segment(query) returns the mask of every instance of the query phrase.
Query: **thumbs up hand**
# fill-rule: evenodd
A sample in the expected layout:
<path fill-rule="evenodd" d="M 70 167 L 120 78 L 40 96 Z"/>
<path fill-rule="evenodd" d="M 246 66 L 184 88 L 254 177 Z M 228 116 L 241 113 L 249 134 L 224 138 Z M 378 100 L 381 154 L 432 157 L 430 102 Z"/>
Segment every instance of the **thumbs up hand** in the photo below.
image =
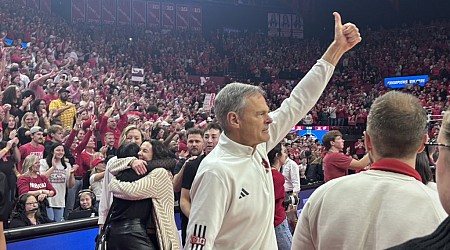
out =
<path fill-rule="evenodd" d="M 335 44 L 339 46 L 344 54 L 346 52 L 349 50 L 359 43 L 362 39 L 360 35 L 359 30 L 356 26 L 356 25 L 352 23 L 348 23 L 342 24 L 341 15 L 337 12 L 333 12 L 333 14 L 335 18 L 335 41 L 334 39 Z"/>

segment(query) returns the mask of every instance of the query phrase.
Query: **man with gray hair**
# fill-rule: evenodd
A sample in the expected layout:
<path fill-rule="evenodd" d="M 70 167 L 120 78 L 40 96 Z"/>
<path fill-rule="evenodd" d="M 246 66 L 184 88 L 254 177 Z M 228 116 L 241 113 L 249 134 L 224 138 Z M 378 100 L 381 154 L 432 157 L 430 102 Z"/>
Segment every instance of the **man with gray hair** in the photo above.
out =
<path fill-rule="evenodd" d="M 403 242 L 411 238 L 428 234 L 432 232 L 447 215 L 440 205 L 437 193 L 423 184 L 420 175 L 415 169 L 416 155 L 424 150 L 424 145 L 428 137 L 426 133 L 427 117 L 420 100 L 409 94 L 391 91 L 375 100 L 370 109 L 365 136 L 365 144 L 371 164 L 371 169 L 354 175 L 346 176 L 331 180 L 317 189 L 308 200 L 301 213 L 293 238 L 293 249 L 384 249 Z"/>
<path fill-rule="evenodd" d="M 218 145 L 206 156 L 200 165 L 190 191 L 192 205 L 190 210 L 185 249 L 246 249 L 277 249 L 274 227 L 274 193 L 273 182 L 267 154 L 313 106 L 317 101 L 333 73 L 334 68 L 343 54 L 360 42 L 361 38 L 357 27 L 353 24 L 342 24 L 340 15 L 335 12 L 335 39 L 321 58 L 293 90 L 289 98 L 284 101 L 279 109 L 270 113 L 264 97 L 264 92 L 258 87 L 234 82 L 224 87 L 215 98 L 214 108 L 216 117 L 223 129 Z"/>

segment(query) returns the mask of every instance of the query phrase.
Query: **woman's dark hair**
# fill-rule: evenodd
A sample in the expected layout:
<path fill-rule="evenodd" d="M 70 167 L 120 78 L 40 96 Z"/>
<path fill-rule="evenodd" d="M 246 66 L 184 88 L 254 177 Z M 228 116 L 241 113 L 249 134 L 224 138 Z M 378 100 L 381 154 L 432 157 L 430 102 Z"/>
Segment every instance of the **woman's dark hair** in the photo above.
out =
<path fill-rule="evenodd" d="M 26 202 L 29 197 L 33 196 L 32 194 L 26 193 L 21 195 L 20 195 L 18 199 L 16 201 L 13 212 L 12 211 L 11 219 L 17 219 L 26 223 L 26 226 L 30 226 L 33 225 L 29 219 L 28 218 L 26 212 Z M 39 208 L 36 212 L 35 216 L 36 220 L 40 223 L 47 223 L 52 222 L 47 216 L 40 213 L 40 209 Z M 38 201 L 37 197 L 35 201 Z"/>
<path fill-rule="evenodd" d="M 35 99 L 35 93 L 31 90 L 26 90 L 22 92 L 21 97 L 23 99 L 28 98 L 26 97 L 32 96 L 33 99 Z"/>
<path fill-rule="evenodd" d="M 135 143 L 123 143 L 117 150 L 117 158 L 134 157 L 138 158 L 138 153 L 140 150 L 140 146 Z"/>
<path fill-rule="evenodd" d="M 281 155 L 282 151 L 282 145 L 283 144 L 279 143 L 268 153 L 268 158 L 271 165 L 273 165 L 275 162 L 278 156 Z"/>
<path fill-rule="evenodd" d="M 25 194 L 20 195 L 16 203 L 13 213 L 24 214 L 25 214 L 25 204 L 27 199 L 31 196 L 33 196 L 34 195 L 27 193 L 23 193 Z"/>
<path fill-rule="evenodd" d="M 164 133 L 162 139 L 163 139 L 167 138 L 168 134 L 168 132 L 165 128 L 157 126 L 153 129 L 152 134 L 152 138 L 150 139 L 158 139 L 157 137 L 160 131 L 160 130 L 164 130 Z"/>
<path fill-rule="evenodd" d="M 163 159 L 169 157 L 170 155 L 169 149 L 160 141 L 158 140 L 153 139 L 149 141 L 148 142 L 152 144 L 153 158 L 155 160 L 159 159 Z"/>
<path fill-rule="evenodd" d="M 63 146 L 65 152 L 65 150 L 64 145 L 62 143 L 56 142 L 55 143 L 54 142 L 50 148 L 50 150 L 47 155 L 46 160 L 47 165 L 50 167 L 52 166 L 52 159 L 54 155 L 54 150 L 59 146 Z M 63 164 L 64 169 L 68 168 L 67 167 L 65 160 L 62 157 L 61 162 L 62 166 Z"/>
<path fill-rule="evenodd" d="M 416 155 L 416 161 L 415 168 L 416 170 L 420 175 L 422 179 L 422 181 L 425 185 L 429 183 L 427 182 L 433 181 L 433 176 L 432 172 L 430 168 L 430 162 L 427 153 L 424 151 Z"/>
<path fill-rule="evenodd" d="M 41 101 L 46 101 L 43 99 L 36 99 L 32 102 L 31 107 L 30 113 L 31 112 L 37 112 L 40 117 L 41 113 L 39 109 L 39 104 L 40 106 Z"/>
<path fill-rule="evenodd" d="M 17 99 L 17 97 L 16 92 L 18 87 L 15 85 L 10 85 L 4 90 L 2 100 L 2 104 L 20 104 L 21 100 Z"/>

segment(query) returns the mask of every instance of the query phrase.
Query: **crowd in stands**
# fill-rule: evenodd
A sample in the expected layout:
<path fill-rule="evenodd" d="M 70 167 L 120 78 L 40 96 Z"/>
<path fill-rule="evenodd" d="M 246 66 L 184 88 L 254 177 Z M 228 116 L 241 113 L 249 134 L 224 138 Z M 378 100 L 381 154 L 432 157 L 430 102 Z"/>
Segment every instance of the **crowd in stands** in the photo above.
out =
<path fill-rule="evenodd" d="M 296 40 L 285 38 L 268 38 L 259 34 L 212 34 L 162 32 L 122 27 L 71 25 L 56 17 L 43 15 L 35 10 L 20 8 L 13 2 L 0 1 L 0 28 L 1 34 L 0 69 L 1 99 L 0 118 L 2 122 L 0 161 L 1 170 L 9 176 L 10 201 L 20 194 L 33 192 L 41 201 L 64 193 L 67 186 L 69 199 L 51 200 L 51 212 L 40 209 L 42 213 L 48 212 L 50 219 L 59 220 L 71 211 L 62 212 L 66 208 L 73 209 L 78 191 L 89 186 L 103 176 L 89 179 L 88 173 L 100 174 L 104 169 L 104 159 L 115 154 L 123 129 L 129 125 L 135 125 L 143 131 L 146 139 L 163 140 L 177 156 L 186 154 L 186 129 L 191 126 L 205 127 L 208 122 L 214 121 L 214 114 L 202 107 L 206 93 L 217 93 L 222 86 L 210 81 L 201 83 L 188 80 L 188 75 L 217 76 L 259 85 L 266 91 L 270 110 L 277 108 L 325 49 L 318 40 Z M 407 85 L 402 91 L 416 95 L 430 114 L 430 138 L 435 138 L 439 130 L 438 118 L 450 105 L 449 91 L 450 53 L 449 41 L 450 25 L 449 21 L 405 26 L 392 30 L 366 31 L 362 43 L 344 57 L 318 103 L 299 124 L 306 125 L 322 125 L 344 129 L 365 127 L 370 106 L 374 99 L 389 90 L 383 83 L 383 77 L 426 74 L 431 77 L 424 87 Z M 308 136 L 303 137 L 291 132 L 285 139 L 290 158 L 301 166 L 302 178 L 306 178 L 306 165 L 320 160 L 323 149 L 318 141 Z M 135 66 L 144 68 L 144 82 L 131 82 L 131 69 Z M 19 187 L 17 194 L 15 185 L 40 178 L 33 189 Z M 348 154 L 362 155 L 359 140 Z M 53 171 L 59 172 L 58 178 L 51 177 Z M 27 159 L 32 154 L 40 159 Z M 21 203 L 30 202 L 24 196 Z M 28 174 L 28 179 L 17 177 Z M 40 169 L 32 166 L 40 163 Z M 99 202 L 98 190 L 94 190 Z"/>

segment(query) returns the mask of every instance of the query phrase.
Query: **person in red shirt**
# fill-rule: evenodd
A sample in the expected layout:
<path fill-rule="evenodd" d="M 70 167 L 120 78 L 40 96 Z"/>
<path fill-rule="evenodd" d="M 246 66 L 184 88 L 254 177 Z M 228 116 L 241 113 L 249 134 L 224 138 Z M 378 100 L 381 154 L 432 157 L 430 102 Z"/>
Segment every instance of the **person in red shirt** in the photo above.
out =
<path fill-rule="evenodd" d="M 48 79 L 46 82 L 46 90 L 47 94 L 43 97 L 48 107 L 50 103 L 50 102 L 59 98 L 58 94 L 56 94 L 56 84 L 52 81 L 54 80 Z"/>
<path fill-rule="evenodd" d="M 324 181 L 327 182 L 333 179 L 348 175 L 348 169 L 362 169 L 370 164 L 369 156 L 365 155 L 361 160 L 356 160 L 351 157 L 344 154 L 342 152 L 344 148 L 344 140 L 340 131 L 334 130 L 328 132 L 324 135 L 322 139 L 325 149 L 325 155 L 323 160 L 324 176 Z"/>
<path fill-rule="evenodd" d="M 357 155 L 358 159 L 362 159 L 365 153 L 365 149 L 364 142 L 363 143 L 362 138 L 360 138 L 356 141 L 358 142 L 355 142 L 354 146 L 355 150 L 355 154 Z"/>
<path fill-rule="evenodd" d="M 36 196 L 39 202 L 39 209 L 42 215 L 47 215 L 45 201 L 47 197 L 52 197 L 56 195 L 56 191 L 51 183 L 47 177 L 39 174 L 40 166 L 40 158 L 35 155 L 28 155 L 25 159 L 23 163 L 23 167 L 24 173 L 18 178 L 17 185 L 19 195 L 27 193 Z"/>
<path fill-rule="evenodd" d="M 101 137 L 102 144 L 105 145 L 104 141 L 104 137 L 106 133 L 110 132 L 114 134 L 115 142 L 114 147 L 118 149 L 121 134 L 123 130 L 128 124 L 127 112 L 129 111 L 130 106 L 124 111 L 122 111 L 119 107 L 119 119 L 117 122 L 116 118 L 112 117 L 112 114 L 117 105 L 114 103 L 111 107 L 103 116 L 100 122 L 99 126 L 99 130 Z"/>
<path fill-rule="evenodd" d="M 268 154 L 268 159 L 270 163 L 271 167 L 272 175 L 274 186 L 275 204 L 275 208 L 274 221 L 275 231 L 278 249 L 283 250 L 291 249 L 292 241 L 292 235 L 288 223 L 286 216 L 286 211 L 284 205 L 285 196 L 285 192 L 284 187 L 285 179 L 283 175 L 280 170 L 286 161 L 288 156 L 286 147 L 279 142 Z"/>
<path fill-rule="evenodd" d="M 42 128 L 38 126 L 35 126 L 30 129 L 31 137 L 31 142 L 25 144 L 19 147 L 19 149 L 21 157 L 21 161 L 19 162 L 18 169 L 19 173 L 22 173 L 22 165 L 25 158 L 29 155 L 36 155 L 39 159 L 43 159 L 43 156 L 45 148 L 42 143 L 43 143 L 43 132 Z"/>

